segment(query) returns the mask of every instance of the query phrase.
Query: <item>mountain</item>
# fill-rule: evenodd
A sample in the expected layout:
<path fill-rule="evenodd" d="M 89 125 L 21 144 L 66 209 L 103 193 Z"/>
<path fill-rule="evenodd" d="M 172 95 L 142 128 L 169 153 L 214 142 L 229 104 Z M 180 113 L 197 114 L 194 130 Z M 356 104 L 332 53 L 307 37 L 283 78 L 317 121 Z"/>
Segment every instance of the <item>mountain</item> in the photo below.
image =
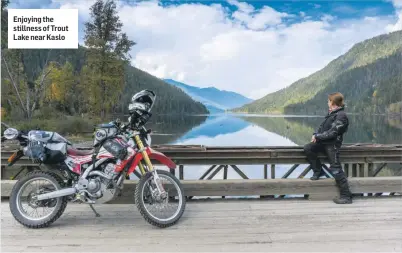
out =
<path fill-rule="evenodd" d="M 169 114 L 173 113 L 202 114 L 206 114 L 209 112 L 202 103 L 195 101 L 188 95 L 184 92 L 168 85 L 163 81 L 158 78 L 153 76 L 148 73 L 127 64 L 124 72 L 125 78 L 125 83 L 120 97 L 116 104 L 114 113 L 123 113 L 127 112 L 128 104 L 133 95 L 143 89 L 148 89 L 152 90 L 156 93 L 157 97 L 153 111 L 154 114 Z M 36 80 L 45 66 L 45 64 L 49 52 L 49 62 L 55 62 L 58 64 L 63 65 L 67 62 L 71 63 L 73 67 L 75 75 L 79 76 L 85 61 L 86 49 L 80 45 L 79 49 L 54 49 L 50 52 L 46 49 L 37 49 L 21 50 L 23 63 L 30 72 L 34 73 L 32 79 Z M 6 71 L 2 71 L 2 80 L 1 84 L 2 92 L 1 96 L 3 101 L 11 101 L 2 105 L 5 110 L 9 112 L 13 110 L 13 104 L 17 102 L 15 93 L 11 86 L 10 82 L 8 81 L 9 77 Z M 7 49 L 3 49 L 1 54 L 5 55 L 9 65 L 19 64 L 17 59 L 6 56 L 11 51 Z M 80 91 L 71 90 L 78 98 Z M 67 107 L 74 107 L 73 101 L 67 105 Z M 86 96 L 91 96 L 91 94 L 86 94 Z M 75 112 L 79 111 L 79 107 Z"/>
<path fill-rule="evenodd" d="M 200 102 L 205 105 L 208 110 L 212 113 L 218 112 L 222 112 L 226 110 L 242 106 L 253 101 L 252 100 L 237 93 L 229 91 L 221 90 L 217 89 L 213 87 L 203 88 L 192 86 L 170 79 L 165 79 L 163 80 L 173 86 L 178 87 L 190 96 L 195 100 Z"/>
<path fill-rule="evenodd" d="M 9 121 L 22 121 L 27 115 L 22 111 L 33 110 L 30 116 L 34 120 L 41 121 L 40 114 L 44 120 L 50 120 L 50 117 L 67 116 L 76 116 L 81 119 L 84 114 L 89 118 L 98 118 L 100 114 L 96 109 L 100 107 L 107 108 L 106 113 L 110 114 L 127 112 L 128 103 L 133 95 L 143 89 L 153 90 L 158 95 L 152 111 L 153 114 L 207 114 L 208 110 L 202 103 L 195 101 L 184 92 L 174 87 L 167 85 L 164 81 L 130 65 L 131 64 L 120 59 L 112 63 L 108 62 L 116 71 L 113 76 L 108 73 L 89 73 L 85 66 L 88 62 L 90 50 L 80 45 L 77 49 L 7 49 L 7 40 L 8 12 L 6 8 L 6 1 L 2 1 L 2 9 L 1 30 L 2 34 L 1 47 L 2 60 L 1 69 L 1 113 L 2 118 L 6 117 Z M 101 87 L 97 88 L 96 77 L 105 84 L 103 88 L 105 94 L 112 94 L 113 96 L 105 96 L 101 98 L 96 96 Z M 124 76 L 124 82 L 119 79 L 115 76 Z M 124 65 L 124 69 L 120 70 L 120 65 Z M 15 81 L 16 87 L 12 84 L 11 80 Z M 97 106 L 100 104 L 107 104 L 107 106 Z M 43 84 L 40 89 L 38 83 Z M 118 92 L 109 92 L 114 89 Z M 47 72 L 46 76 L 41 74 Z"/>
<path fill-rule="evenodd" d="M 296 113 L 310 114 L 315 113 L 326 113 L 327 94 L 338 91 L 344 94 L 348 111 L 359 113 L 385 113 L 394 111 L 401 112 L 402 76 L 402 31 L 397 31 L 392 33 L 381 35 L 356 44 L 346 53 L 332 61 L 322 69 L 307 77 L 299 80 L 287 87 L 276 92 L 269 94 L 262 98 L 242 107 L 233 109 L 235 112 L 258 113 L 283 113 L 287 114 Z"/>
<path fill-rule="evenodd" d="M 348 131 L 344 137 L 344 143 L 377 143 L 398 144 L 402 143 L 402 135 L 401 122 L 393 124 L 392 119 L 385 117 L 368 117 L 365 115 L 349 115 L 349 119 L 350 123 Z M 312 134 L 322 121 L 324 117 L 290 117 L 286 116 L 282 117 L 271 117 L 251 116 L 242 117 L 246 121 L 259 126 L 270 132 L 275 133 L 289 139 L 293 142 L 299 145 L 304 145 L 310 142 Z"/>
<path fill-rule="evenodd" d="M 189 95 L 182 91 L 168 85 L 162 80 L 146 72 L 131 66 L 127 66 L 127 69 L 125 73 L 126 83 L 119 105 L 121 106 L 121 111 L 124 112 L 127 110 L 128 104 L 134 94 L 139 91 L 145 89 L 149 89 L 155 92 L 156 96 L 157 96 L 153 110 L 152 109 L 153 114 L 159 113 L 168 114 L 209 114 L 206 106 L 199 102 L 192 99 Z"/>

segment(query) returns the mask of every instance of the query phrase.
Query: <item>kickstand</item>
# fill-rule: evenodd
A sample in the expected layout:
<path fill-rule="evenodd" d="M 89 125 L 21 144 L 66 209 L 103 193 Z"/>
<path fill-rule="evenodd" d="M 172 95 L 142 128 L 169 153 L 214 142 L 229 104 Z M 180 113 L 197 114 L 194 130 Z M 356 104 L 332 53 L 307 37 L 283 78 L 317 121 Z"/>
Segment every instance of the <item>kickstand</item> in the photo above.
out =
<path fill-rule="evenodd" d="M 94 208 L 92 204 L 89 205 L 93 212 L 95 213 L 96 217 L 100 217 L 101 216 Z"/>

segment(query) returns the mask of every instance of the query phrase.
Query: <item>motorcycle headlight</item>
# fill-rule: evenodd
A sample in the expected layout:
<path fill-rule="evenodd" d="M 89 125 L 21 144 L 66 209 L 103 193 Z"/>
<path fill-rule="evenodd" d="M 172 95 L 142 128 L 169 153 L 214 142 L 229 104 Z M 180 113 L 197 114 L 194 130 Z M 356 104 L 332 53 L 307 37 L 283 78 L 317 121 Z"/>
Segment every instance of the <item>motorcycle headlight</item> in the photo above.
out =
<path fill-rule="evenodd" d="M 13 128 L 7 128 L 4 132 L 4 137 L 9 140 L 10 140 L 14 139 L 18 137 L 18 130 Z"/>

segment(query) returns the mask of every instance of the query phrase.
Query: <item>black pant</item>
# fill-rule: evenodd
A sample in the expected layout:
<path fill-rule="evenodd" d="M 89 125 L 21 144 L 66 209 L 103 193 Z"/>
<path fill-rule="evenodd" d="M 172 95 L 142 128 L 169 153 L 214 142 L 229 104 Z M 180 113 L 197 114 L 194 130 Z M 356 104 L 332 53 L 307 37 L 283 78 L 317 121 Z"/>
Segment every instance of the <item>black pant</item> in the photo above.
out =
<path fill-rule="evenodd" d="M 319 174 L 322 169 L 322 165 L 320 160 L 318 157 L 318 153 L 324 153 L 328 158 L 330 164 L 330 168 L 333 174 L 335 175 L 343 172 L 341 164 L 339 158 L 339 153 L 340 145 L 334 144 L 327 144 L 315 143 L 311 142 L 304 146 L 304 151 L 310 164 L 314 174 Z"/>

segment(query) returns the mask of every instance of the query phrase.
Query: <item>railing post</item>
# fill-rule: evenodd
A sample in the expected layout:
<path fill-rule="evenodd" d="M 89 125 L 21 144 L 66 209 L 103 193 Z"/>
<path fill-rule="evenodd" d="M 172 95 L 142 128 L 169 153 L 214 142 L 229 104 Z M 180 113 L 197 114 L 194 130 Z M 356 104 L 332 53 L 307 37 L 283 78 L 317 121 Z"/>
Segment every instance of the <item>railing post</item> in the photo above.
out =
<path fill-rule="evenodd" d="M 356 163 L 355 166 L 356 164 L 356 177 L 360 177 L 360 164 Z"/>
<path fill-rule="evenodd" d="M 228 169 L 228 165 L 225 165 L 224 168 L 223 179 L 226 180 L 227 179 Z M 226 196 L 222 196 L 223 200 L 225 197 Z"/>
<path fill-rule="evenodd" d="M 183 171 L 184 165 L 179 165 L 179 174 L 180 180 L 183 180 L 184 178 L 184 169 Z"/>
<path fill-rule="evenodd" d="M 364 177 L 369 177 L 369 174 L 368 163 L 364 163 Z"/>

